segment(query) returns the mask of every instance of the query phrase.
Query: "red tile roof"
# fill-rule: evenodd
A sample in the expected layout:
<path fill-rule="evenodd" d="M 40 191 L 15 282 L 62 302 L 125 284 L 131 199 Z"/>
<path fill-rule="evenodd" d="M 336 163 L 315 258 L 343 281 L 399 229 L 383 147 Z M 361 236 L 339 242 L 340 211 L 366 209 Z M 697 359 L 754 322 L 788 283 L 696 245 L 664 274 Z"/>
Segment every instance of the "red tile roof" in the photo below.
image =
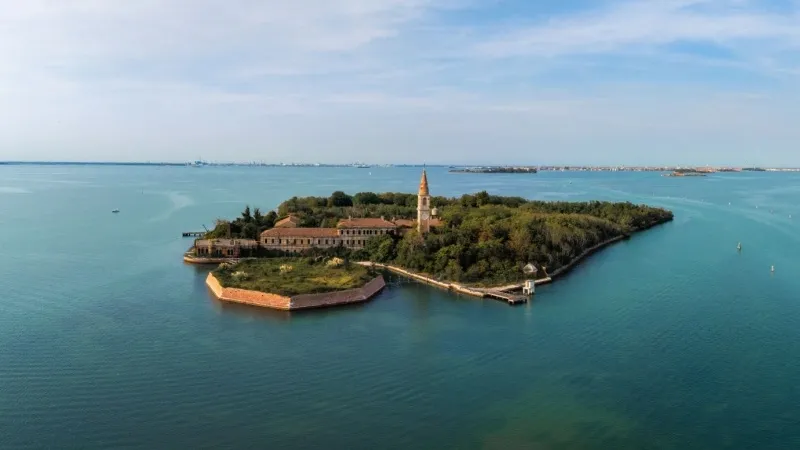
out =
<path fill-rule="evenodd" d="M 336 228 L 379 228 L 396 229 L 397 225 L 382 218 L 352 218 L 339 221 Z"/>
<path fill-rule="evenodd" d="M 403 227 L 414 228 L 417 224 L 417 220 L 405 219 L 397 219 L 393 222 L 399 227 Z M 437 227 L 445 225 L 439 218 L 433 218 L 429 220 L 430 227 Z"/>
<path fill-rule="evenodd" d="M 279 220 L 275 223 L 274 227 L 279 228 L 283 228 L 296 227 L 300 224 L 300 219 L 295 216 L 291 215 Z"/>
<path fill-rule="evenodd" d="M 288 238 L 299 237 L 338 237 L 338 233 L 337 229 L 331 228 L 273 228 L 262 232 L 261 237 L 284 237 Z"/>
<path fill-rule="evenodd" d="M 416 221 L 415 220 L 407 219 L 396 219 L 394 222 L 397 226 L 402 227 L 407 227 L 412 228 L 416 225 Z"/>

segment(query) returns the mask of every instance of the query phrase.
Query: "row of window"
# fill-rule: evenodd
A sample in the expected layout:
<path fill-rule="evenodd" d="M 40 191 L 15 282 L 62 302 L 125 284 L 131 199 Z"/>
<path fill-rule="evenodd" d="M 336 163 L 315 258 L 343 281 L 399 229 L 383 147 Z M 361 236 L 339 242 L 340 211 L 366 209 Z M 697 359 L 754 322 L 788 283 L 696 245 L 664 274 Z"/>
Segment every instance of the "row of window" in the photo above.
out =
<path fill-rule="evenodd" d="M 359 229 L 353 230 L 349 230 L 345 229 L 347 230 L 342 230 L 341 235 L 380 235 L 389 233 L 389 229 L 369 229 L 363 230 Z"/>
<path fill-rule="evenodd" d="M 335 245 L 340 242 L 346 245 L 365 245 L 366 240 L 354 240 L 340 241 L 332 239 L 317 239 L 315 243 L 313 239 L 280 239 L 273 238 L 269 239 L 264 239 L 264 245 L 295 245 L 293 246 L 302 245 Z"/>
<path fill-rule="evenodd" d="M 213 256 L 237 256 L 237 252 L 233 249 L 223 250 L 219 250 L 219 249 L 209 252 L 208 249 L 198 248 L 196 251 L 198 255 L 204 256 L 208 255 Z"/>
<path fill-rule="evenodd" d="M 314 244 L 319 245 L 334 245 L 336 242 L 336 240 L 330 239 L 317 239 L 315 243 L 313 239 L 280 239 L 272 238 L 268 240 L 264 239 L 264 244 L 284 245 L 310 245 Z"/>

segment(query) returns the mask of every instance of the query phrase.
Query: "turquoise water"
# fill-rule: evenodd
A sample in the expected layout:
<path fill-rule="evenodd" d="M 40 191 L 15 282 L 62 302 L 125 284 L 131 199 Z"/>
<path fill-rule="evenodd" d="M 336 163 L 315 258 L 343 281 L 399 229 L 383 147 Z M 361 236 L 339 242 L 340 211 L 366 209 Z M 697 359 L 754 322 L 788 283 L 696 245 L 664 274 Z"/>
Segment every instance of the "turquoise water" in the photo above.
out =
<path fill-rule="evenodd" d="M 541 173 L 533 176 L 448 174 L 444 168 L 428 170 L 433 195 L 458 195 L 479 190 L 551 200 L 625 200 L 664 206 L 675 211 L 675 221 L 602 251 L 556 284 L 538 289 L 534 303 L 519 307 L 454 295 L 412 283 L 396 284 L 365 306 L 290 314 L 223 305 L 211 299 L 203 283 L 205 270 L 183 264 L 179 258 L 190 243 L 179 234 L 239 213 L 246 202 L 269 210 L 290 195 L 328 195 L 332 190 L 415 191 L 419 168 L 205 168 L 0 166 L 0 448 L 173 448 L 370 449 L 379 448 L 564 449 L 779 449 L 800 448 L 800 175 L 749 173 L 678 179 L 647 173 Z"/>

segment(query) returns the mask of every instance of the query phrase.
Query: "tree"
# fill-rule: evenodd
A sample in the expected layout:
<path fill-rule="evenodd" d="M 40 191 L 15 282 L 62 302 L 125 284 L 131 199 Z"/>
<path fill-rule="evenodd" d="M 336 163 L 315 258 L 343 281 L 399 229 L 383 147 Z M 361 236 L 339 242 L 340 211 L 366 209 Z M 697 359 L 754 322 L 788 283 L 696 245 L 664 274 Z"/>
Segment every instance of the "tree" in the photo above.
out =
<path fill-rule="evenodd" d="M 372 192 L 361 192 L 354 195 L 352 200 L 355 205 L 374 205 L 381 204 L 382 202 L 381 198 L 376 194 Z"/>
<path fill-rule="evenodd" d="M 337 191 L 332 193 L 332 194 L 328 200 L 328 207 L 348 207 L 353 206 L 353 201 L 351 197 L 341 191 Z"/>
<path fill-rule="evenodd" d="M 253 218 L 256 225 L 260 226 L 263 222 L 263 217 L 259 208 L 255 208 L 253 214 Z"/>
<path fill-rule="evenodd" d="M 395 246 L 395 238 L 391 235 L 378 235 L 367 240 L 364 250 L 368 259 L 375 262 L 386 263 L 394 260 L 396 255 Z"/>
<path fill-rule="evenodd" d="M 269 211 L 265 217 L 264 215 L 261 225 L 265 228 L 273 228 L 275 223 L 277 220 L 277 215 L 275 211 Z"/>
<path fill-rule="evenodd" d="M 242 230 L 241 234 L 243 238 L 248 239 L 253 239 L 257 240 L 259 238 L 258 234 L 259 230 L 257 225 L 252 222 L 245 224 Z"/>
<path fill-rule="evenodd" d="M 491 202 L 489 202 L 490 198 L 489 194 L 485 191 L 482 191 L 476 194 L 475 195 L 476 201 L 478 206 L 482 206 L 487 205 Z"/>
<path fill-rule="evenodd" d="M 251 214 L 250 206 L 248 204 L 245 209 L 241 214 L 242 218 L 245 223 L 249 223 L 252 222 L 253 218 Z"/>

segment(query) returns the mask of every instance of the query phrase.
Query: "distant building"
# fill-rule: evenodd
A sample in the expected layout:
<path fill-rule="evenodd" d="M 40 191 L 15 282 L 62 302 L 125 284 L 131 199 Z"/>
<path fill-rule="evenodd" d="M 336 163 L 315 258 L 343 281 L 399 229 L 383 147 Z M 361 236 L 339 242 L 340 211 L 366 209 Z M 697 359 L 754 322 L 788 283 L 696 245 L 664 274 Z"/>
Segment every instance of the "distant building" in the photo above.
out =
<path fill-rule="evenodd" d="M 265 231 L 261 234 L 260 243 L 262 247 L 272 250 L 278 250 L 288 252 L 299 252 L 315 248 L 327 248 L 341 246 L 350 249 L 362 249 L 369 238 L 380 235 L 402 233 L 415 227 L 423 234 L 429 232 L 432 227 L 441 226 L 440 220 L 434 217 L 437 211 L 430 204 L 431 200 L 426 173 L 424 169 L 419 187 L 417 213 L 417 220 L 405 219 L 397 219 L 387 220 L 383 217 L 377 218 L 351 218 L 340 220 L 335 228 L 305 228 L 299 227 L 300 219 L 291 215 L 276 222 L 275 227 Z"/>
<path fill-rule="evenodd" d="M 244 256 L 252 256 L 253 252 L 258 248 L 258 241 L 250 239 L 197 239 L 194 246 L 197 257 L 206 258 L 238 258 Z"/>
<path fill-rule="evenodd" d="M 274 226 L 276 228 L 294 228 L 299 227 L 300 222 L 300 218 L 294 215 L 290 215 L 277 221 Z"/>

